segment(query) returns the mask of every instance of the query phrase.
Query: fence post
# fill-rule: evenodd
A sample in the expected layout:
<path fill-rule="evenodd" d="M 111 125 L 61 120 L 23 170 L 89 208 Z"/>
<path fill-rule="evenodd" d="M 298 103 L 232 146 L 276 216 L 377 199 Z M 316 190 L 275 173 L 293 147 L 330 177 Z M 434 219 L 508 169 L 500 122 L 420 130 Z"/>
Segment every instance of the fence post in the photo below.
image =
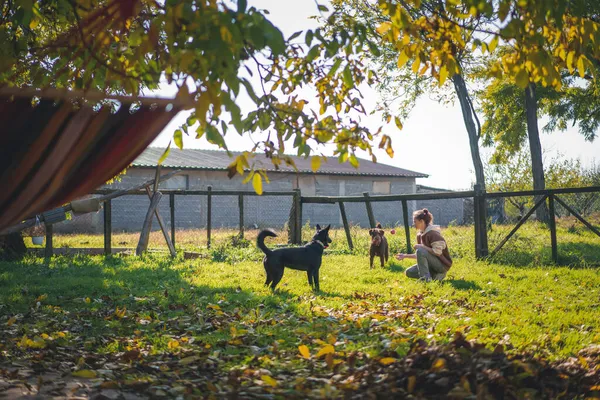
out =
<path fill-rule="evenodd" d="M 549 221 L 551 236 L 552 258 L 553 262 L 556 264 L 558 263 L 557 244 L 556 228 L 555 213 L 554 194 L 550 194 L 548 197 L 549 207 Z"/>
<path fill-rule="evenodd" d="M 487 229 L 486 220 L 486 204 L 485 193 L 480 184 L 474 184 L 474 217 L 475 239 L 475 246 L 476 258 L 480 259 L 488 255 Z"/>
<path fill-rule="evenodd" d="M 175 195 L 174 193 L 170 193 L 169 197 L 170 209 L 171 229 L 171 241 L 174 247 L 175 245 Z"/>
<path fill-rule="evenodd" d="M 340 201 L 338 204 L 339 204 L 340 211 L 344 228 L 349 248 L 352 252 L 353 248 L 353 244 L 350 230 L 345 209 L 344 203 Z"/>
<path fill-rule="evenodd" d="M 301 193 L 300 189 L 295 189 L 294 201 L 295 215 L 294 214 L 295 220 L 295 233 L 294 238 L 295 244 L 301 244 L 302 240 L 302 208 Z"/>
<path fill-rule="evenodd" d="M 208 186 L 207 189 L 208 192 L 207 197 L 207 248 L 211 248 L 211 222 L 212 196 L 211 191 L 212 193 L 212 186 Z"/>
<path fill-rule="evenodd" d="M 45 254 L 45 258 L 49 258 L 53 256 L 53 226 L 52 224 L 47 224 L 45 227 L 46 233 Z"/>
<path fill-rule="evenodd" d="M 365 198 L 365 202 L 368 216 L 370 225 L 371 228 L 375 228 L 375 224 L 376 225 L 374 216 L 371 203 L 369 199 L 369 193 L 367 192 L 363 192 L 363 194 Z"/>
<path fill-rule="evenodd" d="M 240 238 L 244 238 L 244 197 L 241 193 L 239 196 L 238 194 L 239 214 L 239 227 L 240 231 L 239 234 Z"/>
<path fill-rule="evenodd" d="M 104 201 L 104 255 L 108 255 L 112 254 L 111 244 L 112 242 L 112 209 L 111 200 Z"/>
<path fill-rule="evenodd" d="M 406 238 L 407 254 L 411 254 L 412 253 L 412 249 L 410 235 L 410 229 L 408 217 L 408 209 L 407 200 L 402 200 L 403 217 L 405 233 Z"/>

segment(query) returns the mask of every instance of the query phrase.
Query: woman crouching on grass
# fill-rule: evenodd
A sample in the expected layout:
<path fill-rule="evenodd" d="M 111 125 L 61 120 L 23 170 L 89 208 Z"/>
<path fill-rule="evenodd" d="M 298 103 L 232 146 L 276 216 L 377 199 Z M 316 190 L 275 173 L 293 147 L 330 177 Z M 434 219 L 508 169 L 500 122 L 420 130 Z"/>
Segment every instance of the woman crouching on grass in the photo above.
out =
<path fill-rule="evenodd" d="M 417 243 L 415 246 L 415 254 L 405 254 L 401 253 L 396 255 L 397 260 L 410 259 L 416 259 L 418 263 L 406 269 L 406 276 L 410 278 L 420 279 L 426 281 L 437 280 L 442 281 L 452 265 L 452 261 L 449 254 L 447 244 L 440 232 L 439 226 L 433 224 L 433 215 L 426 209 L 418 210 L 413 213 L 413 223 L 417 230 Z"/>

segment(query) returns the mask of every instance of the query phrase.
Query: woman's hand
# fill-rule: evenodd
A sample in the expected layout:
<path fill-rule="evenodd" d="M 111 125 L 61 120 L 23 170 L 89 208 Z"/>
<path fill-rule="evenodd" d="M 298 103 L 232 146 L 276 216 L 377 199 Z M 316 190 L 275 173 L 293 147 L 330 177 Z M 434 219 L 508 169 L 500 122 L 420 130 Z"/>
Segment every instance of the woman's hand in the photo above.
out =
<path fill-rule="evenodd" d="M 401 261 L 405 258 L 406 254 L 400 253 L 398 254 L 396 254 L 395 257 L 397 260 Z"/>

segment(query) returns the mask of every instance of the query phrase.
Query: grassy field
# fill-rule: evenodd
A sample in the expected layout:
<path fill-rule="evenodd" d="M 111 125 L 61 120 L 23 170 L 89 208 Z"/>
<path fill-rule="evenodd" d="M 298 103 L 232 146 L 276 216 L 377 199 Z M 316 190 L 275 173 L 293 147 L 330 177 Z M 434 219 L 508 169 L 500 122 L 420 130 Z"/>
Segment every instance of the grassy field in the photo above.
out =
<path fill-rule="evenodd" d="M 51 394 L 57 383 L 76 379 L 80 392 L 131 391 L 150 397 L 220 397 L 234 394 L 243 397 L 341 397 L 356 394 L 385 396 L 391 390 L 402 396 L 411 393 L 429 398 L 462 392 L 462 398 L 500 390 L 505 397 L 546 397 L 549 386 L 540 387 L 526 379 L 542 377 L 537 359 L 544 365 L 568 365 L 571 371 L 580 369 L 599 380 L 597 354 L 590 347 L 600 342 L 600 238 L 565 220 L 559 226 L 560 266 L 540 265 L 550 260 L 549 233 L 542 225 L 528 224 L 493 261 L 480 262 L 473 259 L 472 229 L 454 226 L 444 230 L 456 262 L 444 282 L 425 283 L 406 279 L 404 271 L 411 263 L 390 261 L 385 268 L 368 269 L 366 231 L 354 229 L 355 252 L 348 251 L 343 231 L 333 231 L 334 244 L 327 251 L 321 271 L 321 293 L 310 292 L 304 272 L 288 270 L 275 294 L 265 288 L 261 256 L 252 243 L 232 239 L 233 232 L 217 232 L 213 249 L 204 249 L 202 232 L 177 232 L 180 246 L 202 252 L 206 257 L 190 261 L 151 253 L 142 257 L 56 257 L 48 261 L 32 257 L 16 263 L 0 262 L 0 396 L 3 382 L 29 382 L 32 393 Z M 102 247 L 102 236 L 56 236 L 56 246 Z M 554 393 L 599 394 L 592 385 L 569 383 Z M 473 374 L 474 362 L 488 356 L 480 370 L 503 374 L 503 384 Z M 115 235 L 113 246 L 135 246 L 136 235 Z M 490 233 L 491 248 L 510 227 L 494 227 Z M 405 246 L 401 235 L 389 235 L 393 251 Z M 457 343 L 481 343 L 467 347 L 474 353 L 462 354 Z M 575 382 L 575 376 L 563 371 L 557 381 Z M 470 369 L 455 363 L 467 356 Z M 500 360 L 511 368 L 491 368 Z M 60 371 L 58 379 L 48 372 Z"/>

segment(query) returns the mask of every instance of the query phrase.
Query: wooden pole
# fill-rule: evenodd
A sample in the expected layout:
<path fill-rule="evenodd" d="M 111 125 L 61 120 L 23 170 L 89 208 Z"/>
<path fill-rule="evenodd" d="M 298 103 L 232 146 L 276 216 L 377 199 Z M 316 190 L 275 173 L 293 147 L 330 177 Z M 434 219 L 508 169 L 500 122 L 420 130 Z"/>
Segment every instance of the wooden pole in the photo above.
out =
<path fill-rule="evenodd" d="M 350 229 L 345 210 L 345 207 L 343 202 L 338 202 L 339 206 L 343 224 L 348 244 L 350 250 L 353 250 L 353 244 Z"/>
<path fill-rule="evenodd" d="M 370 225 L 371 228 L 375 228 L 376 223 L 375 220 L 370 199 L 369 198 L 369 193 L 364 191 L 363 195 L 365 199 L 365 202 L 368 216 Z"/>
<path fill-rule="evenodd" d="M 407 200 L 402 200 L 403 218 L 405 233 L 406 238 L 407 254 L 411 254 L 412 253 L 412 249 L 410 235 L 410 229 L 408 213 L 408 209 Z"/>
<path fill-rule="evenodd" d="M 175 245 L 175 195 L 176 194 L 172 193 L 169 196 L 170 204 L 171 234 L 171 241 L 174 247 Z"/>
<path fill-rule="evenodd" d="M 244 197 L 241 193 L 240 195 L 238 195 L 239 215 L 239 227 L 240 231 L 239 234 L 240 238 L 244 238 Z"/>
<path fill-rule="evenodd" d="M 176 252 L 174 246 L 169 236 L 166 225 L 162 217 L 159 212 L 158 207 L 157 207 L 154 212 L 166 242 L 170 252 L 171 256 L 176 257 Z M 153 196 L 148 186 L 146 187 L 146 191 L 151 201 Z M 160 193 L 159 191 L 154 193 Z M 162 193 L 161 196 L 162 198 Z"/>
<path fill-rule="evenodd" d="M 108 255 L 112 254 L 112 250 L 111 246 L 112 242 L 112 203 L 110 199 L 104 203 L 104 254 Z"/>
<path fill-rule="evenodd" d="M 295 227 L 294 244 L 302 244 L 302 202 L 300 189 L 295 189 L 294 201 L 295 211 Z"/>
<path fill-rule="evenodd" d="M 147 251 L 153 216 L 163 194 L 159 192 L 155 192 L 152 196 L 151 202 L 146 215 L 136 250 L 136 255 L 140 255 L 146 251 Z"/>
<path fill-rule="evenodd" d="M 211 224 L 212 198 L 211 193 L 212 189 L 212 185 L 207 187 L 208 192 L 207 199 L 207 248 L 211 248 Z"/>
<path fill-rule="evenodd" d="M 296 230 L 295 225 L 296 217 L 295 219 L 296 212 L 295 191 L 292 196 L 292 202 L 288 219 L 288 244 L 294 244 L 295 242 Z"/>
<path fill-rule="evenodd" d="M 46 232 L 45 254 L 45 258 L 49 258 L 53 256 L 53 226 L 54 225 L 50 224 L 45 226 Z"/>
<path fill-rule="evenodd" d="M 556 264 L 558 263 L 557 239 L 556 232 L 555 210 L 554 195 L 551 194 L 548 198 L 549 216 L 549 221 L 551 237 L 552 257 L 553 262 Z"/>

